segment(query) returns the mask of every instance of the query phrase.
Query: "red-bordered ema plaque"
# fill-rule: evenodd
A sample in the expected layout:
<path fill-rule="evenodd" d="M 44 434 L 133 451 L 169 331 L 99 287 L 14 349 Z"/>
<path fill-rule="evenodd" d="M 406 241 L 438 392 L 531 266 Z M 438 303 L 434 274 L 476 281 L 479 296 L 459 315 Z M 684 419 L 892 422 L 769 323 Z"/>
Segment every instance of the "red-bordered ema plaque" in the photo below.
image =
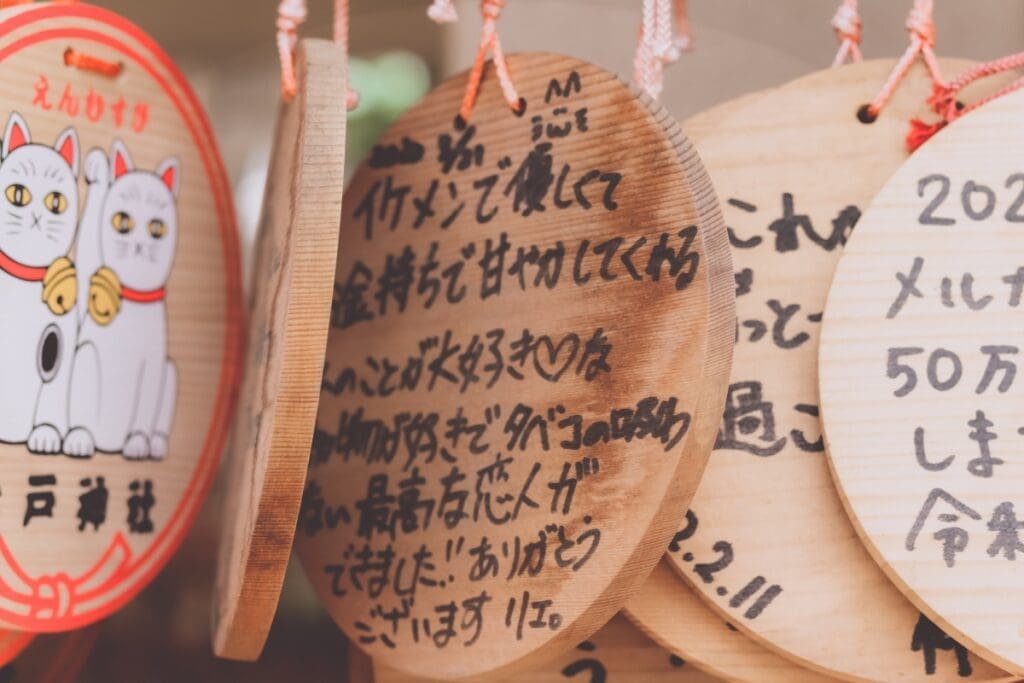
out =
<path fill-rule="evenodd" d="M 96 621 L 124 604 L 158 572 L 185 535 L 211 482 L 224 443 L 238 383 L 241 297 L 238 246 L 228 185 L 210 126 L 188 84 L 163 51 L 138 28 L 114 14 L 83 4 L 44 4 L 0 11 L 0 368 L 0 560 L 0 628 L 39 632 L 69 630 Z"/>

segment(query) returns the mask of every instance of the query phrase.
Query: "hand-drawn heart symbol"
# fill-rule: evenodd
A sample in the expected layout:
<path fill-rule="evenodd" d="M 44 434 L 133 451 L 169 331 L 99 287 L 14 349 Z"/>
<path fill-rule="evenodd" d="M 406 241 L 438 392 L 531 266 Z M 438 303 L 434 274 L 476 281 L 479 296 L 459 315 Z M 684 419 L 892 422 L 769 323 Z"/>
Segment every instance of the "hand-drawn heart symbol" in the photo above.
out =
<path fill-rule="evenodd" d="M 537 338 L 533 354 L 535 367 L 539 375 L 546 380 L 553 383 L 557 382 L 575 359 L 580 345 L 580 338 L 574 333 L 570 333 L 555 346 L 549 336 L 544 335 Z M 541 351 L 543 345 L 547 350 L 546 357 Z M 567 347 L 568 353 L 562 354 Z"/>

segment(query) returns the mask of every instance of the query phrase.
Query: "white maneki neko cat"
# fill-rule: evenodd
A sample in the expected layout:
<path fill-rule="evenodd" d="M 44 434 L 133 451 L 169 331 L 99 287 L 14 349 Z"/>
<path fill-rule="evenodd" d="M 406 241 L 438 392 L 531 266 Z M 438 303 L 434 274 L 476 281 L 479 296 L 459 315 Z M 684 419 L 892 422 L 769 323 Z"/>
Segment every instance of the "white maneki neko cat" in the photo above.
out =
<path fill-rule="evenodd" d="M 124 144 L 114 141 L 109 160 L 101 150 L 93 149 L 86 157 L 85 175 L 89 190 L 82 218 L 77 250 L 79 288 L 89 293 L 78 301 L 79 333 L 69 400 L 70 428 L 62 444 L 65 455 L 84 458 L 97 451 L 122 453 L 126 458 L 165 458 L 177 393 L 177 369 L 167 354 L 166 284 L 172 269 L 178 235 L 177 197 L 180 185 L 180 166 L 176 157 L 163 160 L 154 172 L 136 169 Z"/>
<path fill-rule="evenodd" d="M 180 163 L 170 156 L 151 171 L 136 169 L 124 143 L 114 141 L 109 159 L 101 149 L 91 150 L 84 161 L 88 196 L 79 221 L 79 141 L 74 128 L 61 132 L 53 146 L 33 142 L 26 121 L 14 112 L 6 125 L 0 156 L 0 340 L 0 442 L 25 445 L 33 453 L 88 457 L 97 452 L 120 453 L 127 458 L 165 458 L 177 394 L 177 369 L 168 357 L 166 287 L 173 265 L 178 235 L 177 197 L 180 186 Z"/>

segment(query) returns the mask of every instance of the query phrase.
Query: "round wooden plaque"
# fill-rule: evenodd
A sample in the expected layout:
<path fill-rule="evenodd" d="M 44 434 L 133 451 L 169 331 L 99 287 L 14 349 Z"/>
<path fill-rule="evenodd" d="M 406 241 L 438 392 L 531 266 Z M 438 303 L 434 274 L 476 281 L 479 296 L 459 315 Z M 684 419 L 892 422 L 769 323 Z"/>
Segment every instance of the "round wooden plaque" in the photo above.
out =
<path fill-rule="evenodd" d="M 345 103 L 345 53 L 337 44 L 322 40 L 302 40 L 295 55 L 299 86 L 296 98 L 280 109 L 253 269 L 249 322 L 248 359 L 229 461 L 213 619 L 214 652 L 219 656 L 248 660 L 258 659 L 272 623 L 291 551 L 317 410 L 331 307 L 344 176 L 346 110 Z"/>
<path fill-rule="evenodd" d="M 1021 172 L 1024 142 L 1018 127 L 1024 111 L 1024 93 L 1014 93 L 951 125 L 904 164 L 874 199 L 841 260 L 828 299 L 821 346 L 821 396 L 831 464 L 846 506 L 874 557 L 901 588 L 937 624 L 987 658 L 1018 675 L 1024 675 L 1024 598 L 1015 590 L 1024 580 L 1020 516 L 1024 511 L 1024 465 L 1017 453 L 1024 433 L 1024 393 L 1016 371 L 1024 325 L 1019 294 L 1024 282 L 1024 176 Z"/>
<path fill-rule="evenodd" d="M 762 644 L 806 666 L 834 676 L 876 681 L 914 678 L 991 680 L 1004 674 L 968 654 L 918 613 L 875 565 L 850 526 L 828 473 L 819 425 L 816 368 L 818 329 L 832 271 L 851 230 L 875 193 L 906 158 L 902 138 L 912 115 L 926 116 L 925 99 L 931 88 L 923 67 L 915 67 L 879 119 L 870 125 L 858 121 L 857 112 L 887 75 L 893 64 L 887 59 L 818 72 L 765 93 L 694 140 L 722 198 L 734 256 L 738 319 L 735 358 L 724 416 L 716 426 L 716 447 L 689 513 L 667 556 L 672 565 L 725 619 Z M 952 74 L 968 65 L 947 60 L 944 65 Z M 956 653 L 936 656 L 936 648 Z"/>
<path fill-rule="evenodd" d="M 509 679 L 501 679 L 508 682 L 526 680 L 539 683 L 564 683 L 568 681 L 584 681 L 616 683 L 715 683 L 720 680 L 696 667 L 690 662 L 668 652 L 652 641 L 622 616 L 616 616 L 598 632 L 575 648 L 544 664 Z M 390 670 L 380 662 L 372 660 L 357 648 L 349 647 L 349 683 L 424 683 L 430 679 L 415 677 Z"/>
<path fill-rule="evenodd" d="M 81 627 L 111 613 L 144 587 L 169 558 L 189 528 L 215 471 L 238 389 L 241 310 L 238 246 L 229 189 L 211 129 L 192 91 L 164 52 L 136 27 L 110 12 L 86 5 L 50 4 L 0 11 L 0 103 L 3 134 L 0 155 L 0 309 L 7 318 L 0 335 L 4 382 L 0 387 L 0 510 L 0 626 L 29 631 L 58 631 Z M 117 75 L 73 66 L 82 57 L 96 60 Z"/>
<path fill-rule="evenodd" d="M 390 129 L 355 176 L 344 204 L 335 296 L 321 403 L 296 547 L 304 567 L 331 613 L 354 642 L 398 671 L 447 679 L 513 669 L 570 647 L 595 632 L 638 588 L 682 518 L 708 453 L 688 449 L 692 417 L 702 396 L 725 392 L 733 324 L 731 264 L 724 246 L 724 228 L 709 181 L 689 143 L 665 111 L 595 66 L 553 54 L 514 56 L 510 65 L 527 107 L 519 117 L 504 104 L 489 68 L 470 124 L 454 120 L 467 76 L 444 83 Z"/>
<path fill-rule="evenodd" d="M 763 683 L 801 681 L 821 682 L 832 679 L 803 668 L 769 651 L 743 635 L 719 616 L 663 562 L 658 565 L 633 599 L 625 605 L 624 610 L 628 617 L 665 648 L 697 666 L 729 680 Z M 698 146 L 723 120 L 746 107 L 769 91 L 762 91 L 731 100 L 695 115 L 681 123 L 688 137 Z M 717 434 L 722 405 L 720 396 L 717 405 L 699 413 L 694 433 L 701 433 L 705 444 L 713 441 Z"/>

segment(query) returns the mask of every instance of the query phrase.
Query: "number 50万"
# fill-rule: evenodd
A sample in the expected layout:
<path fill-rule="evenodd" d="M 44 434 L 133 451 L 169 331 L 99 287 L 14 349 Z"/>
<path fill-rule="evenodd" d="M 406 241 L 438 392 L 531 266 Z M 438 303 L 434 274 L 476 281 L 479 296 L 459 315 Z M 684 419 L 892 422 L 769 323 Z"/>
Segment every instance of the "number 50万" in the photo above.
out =
<path fill-rule="evenodd" d="M 963 363 L 958 353 L 940 347 L 926 354 L 926 349 L 919 347 L 889 347 L 887 359 L 887 377 L 903 381 L 893 392 L 894 397 L 904 397 L 914 391 L 919 383 L 919 371 L 923 369 L 928 382 L 933 389 L 942 392 L 948 391 L 959 385 L 963 377 Z M 981 355 L 987 357 L 986 367 L 974 391 L 980 395 L 994 385 L 998 393 L 1005 393 L 1013 384 L 1017 371 L 1016 361 L 1006 357 L 1019 354 L 1019 347 L 1008 345 L 983 345 L 979 349 Z"/>

